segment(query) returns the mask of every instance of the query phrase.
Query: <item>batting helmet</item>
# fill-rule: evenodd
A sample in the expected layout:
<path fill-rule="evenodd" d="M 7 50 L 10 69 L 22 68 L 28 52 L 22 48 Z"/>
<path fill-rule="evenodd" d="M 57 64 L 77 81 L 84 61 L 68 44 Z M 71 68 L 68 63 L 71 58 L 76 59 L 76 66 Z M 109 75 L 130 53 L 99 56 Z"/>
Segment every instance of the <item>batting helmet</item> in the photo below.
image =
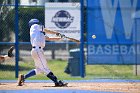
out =
<path fill-rule="evenodd" d="M 40 24 L 39 20 L 37 19 L 31 19 L 29 22 L 29 27 L 30 27 L 34 24 Z"/>

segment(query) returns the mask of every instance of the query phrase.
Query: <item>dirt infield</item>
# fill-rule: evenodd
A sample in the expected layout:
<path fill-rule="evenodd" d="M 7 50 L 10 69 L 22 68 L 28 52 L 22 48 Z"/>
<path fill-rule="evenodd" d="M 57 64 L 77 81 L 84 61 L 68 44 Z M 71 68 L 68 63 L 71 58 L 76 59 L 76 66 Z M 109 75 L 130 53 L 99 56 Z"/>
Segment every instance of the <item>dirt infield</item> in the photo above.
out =
<path fill-rule="evenodd" d="M 94 82 L 77 82 L 79 83 L 70 82 L 68 85 L 68 87 L 54 87 L 54 84 L 52 83 L 26 83 L 22 86 L 17 86 L 17 84 L 15 83 L 0 83 L 0 90 L 17 90 L 32 89 L 38 89 L 42 90 L 46 89 L 44 90 L 51 89 L 68 89 L 83 90 L 87 90 L 102 91 L 115 92 L 136 93 L 140 93 L 140 82 L 114 82 L 112 83 L 111 81 L 110 83 L 104 82 L 98 82 L 100 83 Z"/>

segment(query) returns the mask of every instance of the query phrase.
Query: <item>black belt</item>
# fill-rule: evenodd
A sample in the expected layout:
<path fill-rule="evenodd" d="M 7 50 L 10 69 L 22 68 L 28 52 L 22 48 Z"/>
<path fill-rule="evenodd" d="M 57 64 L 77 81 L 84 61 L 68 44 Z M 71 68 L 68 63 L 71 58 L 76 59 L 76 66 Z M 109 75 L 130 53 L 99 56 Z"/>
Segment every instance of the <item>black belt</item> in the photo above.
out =
<path fill-rule="evenodd" d="M 41 47 L 32 46 L 34 47 L 31 48 L 37 48 L 41 49 Z"/>

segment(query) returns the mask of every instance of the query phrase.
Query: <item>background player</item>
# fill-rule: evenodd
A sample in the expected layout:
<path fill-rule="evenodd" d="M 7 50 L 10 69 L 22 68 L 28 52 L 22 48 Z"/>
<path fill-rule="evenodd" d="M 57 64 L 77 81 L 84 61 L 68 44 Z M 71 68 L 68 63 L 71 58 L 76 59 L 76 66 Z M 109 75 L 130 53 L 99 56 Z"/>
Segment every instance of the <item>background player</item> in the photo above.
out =
<path fill-rule="evenodd" d="M 17 81 L 18 85 L 18 86 L 22 86 L 24 83 L 25 79 L 26 79 L 39 73 L 43 73 L 50 79 L 54 82 L 55 86 L 67 86 L 68 83 L 65 83 L 60 80 L 58 80 L 56 76 L 53 73 L 48 67 L 46 59 L 44 53 L 43 49 L 45 46 L 45 40 L 53 41 L 57 41 L 62 39 L 60 37 L 50 38 L 47 36 L 46 35 L 44 31 L 43 33 L 43 26 L 39 25 L 41 24 L 38 19 L 32 19 L 29 21 L 30 33 L 30 39 L 32 47 L 31 54 L 33 59 L 35 63 L 35 69 L 33 69 L 26 74 L 24 75 L 20 74 L 22 75 L 19 75 L 18 82 Z"/>
<path fill-rule="evenodd" d="M 6 55 L 0 55 L 0 63 L 2 63 L 6 60 L 14 56 L 12 52 L 13 52 L 14 46 L 10 47 L 10 49 L 8 50 L 8 54 Z"/>

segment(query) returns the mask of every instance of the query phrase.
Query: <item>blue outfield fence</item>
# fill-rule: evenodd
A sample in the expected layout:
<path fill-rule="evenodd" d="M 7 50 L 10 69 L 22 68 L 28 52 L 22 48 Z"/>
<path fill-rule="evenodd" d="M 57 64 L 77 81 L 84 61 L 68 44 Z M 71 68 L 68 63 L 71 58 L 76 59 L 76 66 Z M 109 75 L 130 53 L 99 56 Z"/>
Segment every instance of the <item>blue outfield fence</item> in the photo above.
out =
<path fill-rule="evenodd" d="M 140 11 L 140 0 L 129 0 L 125 1 L 119 0 L 87 0 L 87 39 L 88 45 L 87 50 L 88 48 L 88 54 L 87 58 L 88 60 L 88 64 L 102 64 L 121 65 L 126 65 L 124 64 L 131 65 L 140 64 L 139 59 L 138 59 L 140 55 L 139 48 L 140 50 L 139 39 L 140 38 L 137 38 L 139 34 L 139 30 L 135 28 L 139 28 L 140 26 L 133 21 L 137 20 L 132 16 L 139 11 Z M 96 35 L 97 38 L 95 39 L 92 38 L 92 35 Z M 140 21 L 138 18 L 137 21 Z"/>

